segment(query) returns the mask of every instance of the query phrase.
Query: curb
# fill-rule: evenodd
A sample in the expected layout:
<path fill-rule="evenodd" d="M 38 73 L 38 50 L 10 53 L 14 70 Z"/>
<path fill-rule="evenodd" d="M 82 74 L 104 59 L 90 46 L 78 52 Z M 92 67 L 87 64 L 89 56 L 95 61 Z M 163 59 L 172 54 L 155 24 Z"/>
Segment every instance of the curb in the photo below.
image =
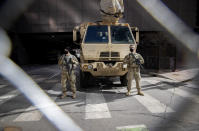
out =
<path fill-rule="evenodd" d="M 159 77 L 169 79 L 174 80 L 170 78 L 157 73 L 151 72 L 149 72 L 149 76 L 150 75 L 154 77 Z"/>
<path fill-rule="evenodd" d="M 183 80 L 179 80 L 168 77 L 157 73 L 151 72 L 148 73 L 148 74 L 154 77 L 158 77 L 172 80 L 179 82 L 188 82 L 194 80 L 196 76 L 194 76 L 190 78 Z"/>

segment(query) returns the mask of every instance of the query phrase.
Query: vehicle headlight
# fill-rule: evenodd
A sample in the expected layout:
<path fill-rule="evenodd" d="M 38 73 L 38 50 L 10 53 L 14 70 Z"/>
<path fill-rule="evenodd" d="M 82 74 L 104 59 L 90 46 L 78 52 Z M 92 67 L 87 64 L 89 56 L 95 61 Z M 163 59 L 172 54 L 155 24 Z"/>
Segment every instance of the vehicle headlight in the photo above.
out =
<path fill-rule="evenodd" d="M 92 65 L 88 65 L 88 69 L 93 69 L 93 66 Z"/>

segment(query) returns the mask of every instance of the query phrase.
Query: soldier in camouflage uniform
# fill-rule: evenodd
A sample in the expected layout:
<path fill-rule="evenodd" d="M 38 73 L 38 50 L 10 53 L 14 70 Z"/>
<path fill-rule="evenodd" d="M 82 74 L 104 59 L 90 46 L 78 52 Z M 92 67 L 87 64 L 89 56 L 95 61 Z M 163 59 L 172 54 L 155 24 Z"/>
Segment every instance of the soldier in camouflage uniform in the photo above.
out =
<path fill-rule="evenodd" d="M 63 54 L 60 58 L 58 62 L 59 67 L 60 65 L 61 71 L 61 78 L 62 92 L 61 99 L 62 99 L 67 96 L 66 91 L 67 93 L 67 89 L 66 89 L 68 81 L 70 83 L 71 89 L 73 93 L 72 97 L 73 99 L 76 98 L 76 81 L 75 68 L 78 64 L 78 60 L 77 59 L 74 55 L 70 54 L 69 49 L 64 49 L 65 54 Z"/>
<path fill-rule="evenodd" d="M 134 45 L 130 45 L 130 52 L 126 57 L 125 55 L 124 64 L 127 64 L 128 68 L 128 75 L 127 73 L 128 81 L 127 88 L 128 92 L 126 94 L 128 97 L 130 94 L 130 92 L 132 84 L 132 79 L 134 78 L 136 82 L 137 94 L 143 96 L 145 95 L 141 92 L 140 83 L 141 78 L 140 73 L 140 64 L 143 64 L 144 63 L 144 59 L 143 58 L 140 54 L 136 53 L 136 46 Z"/>

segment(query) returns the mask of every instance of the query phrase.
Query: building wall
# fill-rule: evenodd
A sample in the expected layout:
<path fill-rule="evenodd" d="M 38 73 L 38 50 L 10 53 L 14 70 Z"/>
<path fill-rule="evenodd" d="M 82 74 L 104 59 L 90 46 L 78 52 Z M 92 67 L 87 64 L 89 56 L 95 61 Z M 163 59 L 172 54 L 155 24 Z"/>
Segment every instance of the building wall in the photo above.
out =
<path fill-rule="evenodd" d="M 91 21 L 92 22 L 102 20 L 100 19 L 99 4 L 100 0 L 35 0 L 23 14 L 15 18 L 10 18 L 15 15 L 16 15 L 18 10 L 28 4 L 33 0 L 23 0 L 19 1 L 7 0 L 0 0 L 0 25 L 7 29 L 12 34 L 13 48 L 12 58 L 19 63 L 40 63 L 42 62 L 47 63 L 51 61 L 52 58 L 55 63 L 58 56 L 65 46 L 73 46 L 72 37 L 72 33 L 73 27 L 82 23 Z M 186 54 L 190 54 L 182 44 L 176 44 L 177 42 L 172 36 L 166 37 L 163 29 L 158 22 L 151 17 L 135 0 L 124 0 L 125 10 L 125 17 L 120 21 L 129 23 L 133 26 L 138 26 L 140 30 L 140 43 L 137 51 L 141 53 L 145 59 L 145 67 L 154 69 L 169 68 L 173 67 L 176 63 L 172 62 L 175 57 L 178 66 L 185 65 L 189 59 L 194 57 Z M 199 25 L 199 2 L 196 0 L 159 0 L 161 1 L 190 27 L 196 29 Z M 10 3 L 5 6 L 7 2 Z M 49 56 L 53 56 L 50 59 Z M 2 12 L 3 8 L 5 11 Z"/>
<path fill-rule="evenodd" d="M 99 8 L 99 4 L 100 0 L 35 0 L 24 14 L 20 17 L 17 20 L 13 25 L 11 30 L 22 33 L 48 32 L 72 32 L 73 26 L 81 24 L 79 23 L 87 22 L 91 21 L 92 22 L 101 20 L 100 15 Z M 134 0 L 124 0 L 125 8 L 125 17 L 120 21 L 129 23 L 133 26 L 139 27 L 141 31 L 161 31 L 162 29 L 159 23 L 155 20 Z M 192 28 L 196 28 L 197 12 L 197 0 L 162 0 L 162 2 L 187 24 Z"/>

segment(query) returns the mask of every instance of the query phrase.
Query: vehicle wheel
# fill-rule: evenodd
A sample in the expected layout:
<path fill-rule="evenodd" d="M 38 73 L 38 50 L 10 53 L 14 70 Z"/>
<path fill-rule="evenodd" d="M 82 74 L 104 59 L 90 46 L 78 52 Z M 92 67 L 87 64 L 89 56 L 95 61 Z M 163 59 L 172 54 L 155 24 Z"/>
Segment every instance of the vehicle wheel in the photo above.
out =
<path fill-rule="evenodd" d="M 90 78 L 90 74 L 87 72 L 82 72 L 81 70 L 80 75 L 80 86 L 83 88 L 87 88 L 89 85 Z"/>
<path fill-rule="evenodd" d="M 126 86 L 127 86 L 128 81 L 127 78 L 127 72 L 125 75 L 121 76 L 120 77 L 121 85 Z"/>

